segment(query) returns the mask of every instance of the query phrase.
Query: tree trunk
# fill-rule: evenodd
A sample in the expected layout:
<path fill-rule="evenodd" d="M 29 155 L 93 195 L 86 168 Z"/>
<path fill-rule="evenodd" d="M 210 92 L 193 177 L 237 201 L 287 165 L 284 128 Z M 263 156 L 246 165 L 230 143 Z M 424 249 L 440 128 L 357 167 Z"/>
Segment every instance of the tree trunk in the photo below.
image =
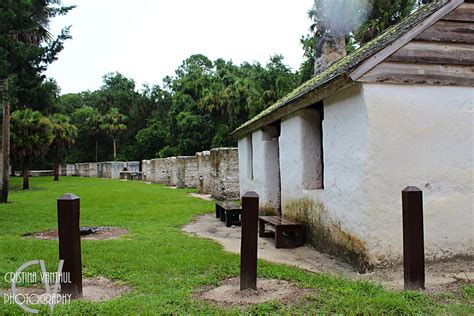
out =
<path fill-rule="evenodd" d="M 55 158 L 54 175 L 54 181 L 59 181 L 60 169 L 60 163 L 59 150 L 59 146 L 57 145 L 55 145 Z"/>
<path fill-rule="evenodd" d="M 116 140 L 114 138 L 113 143 L 113 159 L 115 162 L 116 158 L 116 146 L 117 148 L 116 144 Z"/>
<path fill-rule="evenodd" d="M 0 202 L 3 203 L 8 203 L 9 183 L 9 169 L 10 147 L 10 108 L 8 94 L 9 86 L 9 82 L 8 78 L 3 80 L 3 109 L 2 132 L 2 156 L 3 154 L 2 190 Z"/>
<path fill-rule="evenodd" d="M 23 166 L 23 190 L 28 190 L 29 188 L 29 156 L 25 156 L 27 157 L 24 157 Z"/>
<path fill-rule="evenodd" d="M 98 162 L 98 138 L 99 137 L 95 136 L 95 162 Z"/>

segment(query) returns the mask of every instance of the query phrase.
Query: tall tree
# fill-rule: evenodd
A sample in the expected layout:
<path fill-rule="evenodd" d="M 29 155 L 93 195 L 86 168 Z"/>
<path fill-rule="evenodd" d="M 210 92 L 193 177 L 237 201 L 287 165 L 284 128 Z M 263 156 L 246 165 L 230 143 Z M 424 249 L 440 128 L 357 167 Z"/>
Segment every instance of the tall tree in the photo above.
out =
<path fill-rule="evenodd" d="M 12 152 L 19 160 L 23 159 L 23 189 L 25 190 L 29 189 L 29 166 L 31 158 L 43 156 L 47 152 L 54 138 L 52 131 L 52 124 L 50 120 L 42 115 L 40 112 L 29 109 L 14 111 L 11 116 L 11 130 Z"/>
<path fill-rule="evenodd" d="M 14 82 L 16 91 L 22 90 L 20 86 L 35 82 L 39 84 L 43 79 L 41 73 L 45 70 L 47 65 L 55 60 L 57 55 L 63 48 L 63 42 L 69 38 L 69 28 L 64 28 L 59 36 L 54 40 L 47 27 L 50 20 L 56 16 L 67 14 L 73 7 L 62 6 L 60 0 L 43 0 L 39 1 L 21 0 L 1 0 L 0 5 L 0 78 L 2 82 L 3 105 L 2 133 L 3 169 L 2 190 L 0 201 L 5 204 L 8 200 L 8 190 L 9 186 L 8 177 L 10 149 L 10 90 L 13 86 L 10 81 Z M 20 96 L 27 94 L 31 90 L 29 86 Z"/>
<path fill-rule="evenodd" d="M 126 116 L 120 113 L 118 108 L 111 108 L 108 113 L 104 117 L 104 122 L 101 127 L 105 131 L 112 137 L 113 143 L 113 159 L 115 160 L 117 156 L 117 145 L 118 139 L 121 133 L 127 129 L 127 127 L 124 123 L 126 119 Z"/>
<path fill-rule="evenodd" d="M 65 115 L 56 113 L 58 114 L 51 115 L 50 120 L 52 124 L 52 131 L 53 135 L 52 148 L 54 151 L 55 158 L 54 173 L 54 181 L 59 181 L 61 159 L 60 154 L 60 149 L 63 147 L 69 147 L 74 144 L 75 140 L 77 136 L 77 127 L 70 123 L 69 117 Z"/>
<path fill-rule="evenodd" d="M 421 5 L 434 1 L 435 0 L 314 0 L 313 6 L 308 12 L 309 17 L 312 21 L 310 28 L 311 34 L 302 37 L 301 41 L 304 51 L 304 61 L 300 68 L 301 81 L 306 81 L 311 77 L 310 72 L 311 65 L 314 64 L 315 57 L 320 55 L 319 47 L 320 39 L 327 34 L 333 36 L 345 36 L 346 42 L 346 51 L 348 54 L 380 34 L 389 27 L 397 23 L 417 9 Z"/>
<path fill-rule="evenodd" d="M 98 162 L 98 154 L 99 146 L 98 141 L 102 131 L 101 125 L 103 124 L 103 117 L 97 109 L 87 106 L 75 111 L 72 116 L 73 122 L 76 126 L 79 126 L 79 131 L 94 139 L 95 145 L 95 161 Z"/>
<path fill-rule="evenodd" d="M 369 3 L 368 10 L 364 13 L 365 17 L 365 21 L 355 32 L 355 40 L 361 44 L 364 44 L 380 34 L 385 30 L 410 14 L 420 5 L 429 2 L 426 0 L 365 0 Z"/>

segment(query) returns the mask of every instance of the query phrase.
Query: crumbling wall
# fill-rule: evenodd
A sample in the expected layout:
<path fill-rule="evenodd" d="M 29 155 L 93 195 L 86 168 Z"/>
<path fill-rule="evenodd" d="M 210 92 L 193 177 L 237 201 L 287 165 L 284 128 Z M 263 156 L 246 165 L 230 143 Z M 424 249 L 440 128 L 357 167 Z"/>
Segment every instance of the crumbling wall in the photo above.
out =
<path fill-rule="evenodd" d="M 97 177 L 98 175 L 98 163 L 76 163 L 75 165 L 76 167 L 77 175 L 83 177 Z"/>
<path fill-rule="evenodd" d="M 210 151 L 204 151 L 196 153 L 197 171 L 197 192 L 201 194 L 209 194 L 211 191 L 211 168 L 210 155 Z"/>
<path fill-rule="evenodd" d="M 124 170 L 125 164 L 125 162 L 110 162 L 112 163 L 107 163 L 107 178 L 115 179 L 119 179 L 120 177 L 120 172 Z M 128 168 L 129 170 L 131 169 L 129 168 Z"/>
<path fill-rule="evenodd" d="M 177 172 L 176 176 L 177 180 L 176 184 L 177 188 L 186 188 L 197 187 L 197 161 L 196 156 L 177 156 L 176 159 L 176 168 Z"/>
<path fill-rule="evenodd" d="M 168 170 L 167 185 L 172 186 L 177 186 L 177 157 L 170 157 L 166 158 L 168 161 Z"/>
<path fill-rule="evenodd" d="M 66 167 L 66 176 L 75 176 L 77 175 L 76 168 L 75 164 L 67 164 Z"/>
<path fill-rule="evenodd" d="M 124 163 L 124 167 L 126 166 L 129 172 L 133 173 L 137 173 L 140 172 L 140 162 L 138 161 L 129 161 Z M 119 174 L 121 170 L 122 171 L 121 169 L 119 172 Z"/>
<path fill-rule="evenodd" d="M 239 198 L 240 194 L 239 181 L 238 148 L 217 148 L 215 149 L 211 149 L 210 153 L 211 171 L 211 195 L 214 199 L 221 200 L 234 199 Z"/>
<path fill-rule="evenodd" d="M 97 177 L 102 178 L 106 177 L 103 175 L 106 173 L 105 168 L 106 170 L 105 162 L 98 162 L 97 165 Z"/>
<path fill-rule="evenodd" d="M 124 170 L 125 166 L 129 172 L 133 173 L 139 171 L 139 162 L 135 161 L 130 162 L 116 161 L 110 161 L 108 162 L 102 162 L 98 163 L 98 177 L 105 178 L 116 179 L 120 179 L 120 173 Z"/>
<path fill-rule="evenodd" d="M 150 165 L 150 170 L 151 176 L 149 181 L 153 183 L 166 184 L 168 184 L 169 164 L 168 159 L 166 158 L 155 158 L 157 159 L 152 159 Z"/>
<path fill-rule="evenodd" d="M 152 169 L 151 164 L 151 160 L 142 160 L 142 166 L 143 180 L 149 182 L 151 181 L 152 173 L 151 174 Z"/>

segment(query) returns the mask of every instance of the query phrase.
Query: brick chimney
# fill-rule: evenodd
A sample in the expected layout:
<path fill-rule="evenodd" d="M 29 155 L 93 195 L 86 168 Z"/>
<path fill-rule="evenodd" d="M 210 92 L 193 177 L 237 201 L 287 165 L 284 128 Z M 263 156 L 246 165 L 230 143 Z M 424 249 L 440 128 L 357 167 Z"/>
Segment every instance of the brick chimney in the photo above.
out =
<path fill-rule="evenodd" d="M 335 36 L 330 34 L 327 32 L 317 40 L 316 49 L 314 71 L 314 75 L 317 75 L 339 60 L 346 56 L 345 37 L 344 35 L 339 35 Z"/>

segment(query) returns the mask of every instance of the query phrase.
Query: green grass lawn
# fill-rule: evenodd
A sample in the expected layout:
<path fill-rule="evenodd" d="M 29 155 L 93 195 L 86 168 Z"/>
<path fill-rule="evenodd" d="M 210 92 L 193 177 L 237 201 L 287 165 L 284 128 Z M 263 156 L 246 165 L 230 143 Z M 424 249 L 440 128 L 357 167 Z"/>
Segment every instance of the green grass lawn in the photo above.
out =
<path fill-rule="evenodd" d="M 45 259 L 49 271 L 56 271 L 58 262 L 58 241 L 30 239 L 21 236 L 26 233 L 57 228 L 56 199 L 64 193 L 73 193 L 81 197 L 81 225 L 108 226 L 120 226 L 128 229 L 130 234 L 116 240 L 82 240 L 83 271 L 85 276 L 101 276 L 128 284 L 133 290 L 121 297 L 104 303 L 75 301 L 68 305 L 58 305 L 54 310 L 54 314 L 167 314 L 174 313 L 185 314 L 242 313 L 240 309 L 225 309 L 194 300 L 191 294 L 201 286 L 218 284 L 219 280 L 239 275 L 239 256 L 225 252 L 218 243 L 185 234 L 179 230 L 184 224 L 189 223 L 194 215 L 214 211 L 213 203 L 193 198 L 186 194 L 192 190 L 173 190 L 160 185 L 149 185 L 139 182 L 87 178 L 63 177 L 57 183 L 48 178 L 31 178 L 31 190 L 27 192 L 19 190 L 21 179 L 12 177 L 11 203 L 0 206 L 0 286 L 8 289 L 10 285 L 3 278 L 5 273 L 15 271 L 22 263 L 36 259 Z M 431 298 L 421 292 L 393 292 L 383 290 L 381 286 L 364 282 L 355 282 L 342 278 L 306 272 L 295 268 L 258 261 L 258 277 L 290 280 L 302 287 L 314 289 L 313 294 L 292 305 L 282 305 L 276 302 L 252 306 L 244 311 L 258 314 L 276 312 L 285 314 L 312 313 L 375 314 L 387 313 L 392 314 L 473 314 L 474 287 L 465 287 L 459 297 L 443 293 Z M 17 305 L 5 304 L 0 298 L 0 315 L 22 313 Z M 36 307 L 47 313 L 46 306 Z"/>

